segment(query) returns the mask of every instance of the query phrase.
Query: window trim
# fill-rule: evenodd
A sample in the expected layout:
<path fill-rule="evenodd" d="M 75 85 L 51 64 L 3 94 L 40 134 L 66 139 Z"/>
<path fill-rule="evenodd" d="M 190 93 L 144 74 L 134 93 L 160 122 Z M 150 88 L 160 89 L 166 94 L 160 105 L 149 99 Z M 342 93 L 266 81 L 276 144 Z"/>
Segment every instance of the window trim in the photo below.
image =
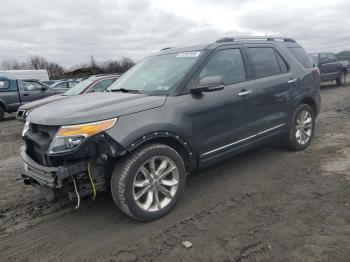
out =
<path fill-rule="evenodd" d="M 288 62 L 286 60 L 280 53 L 279 51 L 274 48 L 275 53 L 276 57 L 279 56 L 286 65 L 287 66 L 287 70 L 284 74 L 282 71 L 281 64 L 280 67 L 281 71 L 281 75 L 286 74 L 290 72 L 290 66 Z M 278 63 L 279 63 L 279 59 L 277 58 Z"/>

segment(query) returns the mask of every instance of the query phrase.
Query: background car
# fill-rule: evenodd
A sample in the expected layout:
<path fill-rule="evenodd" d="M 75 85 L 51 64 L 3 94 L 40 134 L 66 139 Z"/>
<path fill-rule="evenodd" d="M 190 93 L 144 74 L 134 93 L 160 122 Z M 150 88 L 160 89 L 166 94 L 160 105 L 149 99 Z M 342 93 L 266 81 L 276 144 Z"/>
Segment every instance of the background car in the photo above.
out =
<path fill-rule="evenodd" d="M 74 86 L 78 83 L 80 82 L 76 80 L 61 80 L 63 81 L 58 81 L 50 85 L 50 87 L 57 89 L 68 89 Z"/>
<path fill-rule="evenodd" d="M 21 121 L 25 121 L 26 118 L 31 111 L 43 105 L 56 101 L 68 98 L 74 96 L 86 93 L 95 92 L 102 92 L 121 76 L 119 75 L 101 75 L 97 76 L 92 76 L 87 79 L 80 82 L 68 90 L 62 94 L 38 100 L 34 102 L 23 105 L 18 109 L 16 118 Z M 63 89 L 52 88 L 51 89 L 56 90 L 61 90 Z"/>
<path fill-rule="evenodd" d="M 347 69 L 341 62 L 337 61 L 337 59 L 334 53 L 312 53 L 310 55 L 314 61 L 314 62 L 318 67 L 320 71 L 321 77 L 321 81 L 323 82 L 336 81 L 337 85 L 339 86 L 344 84 L 346 79 Z"/>
<path fill-rule="evenodd" d="M 54 89 L 39 81 L 34 79 L 28 79 L 28 80 L 12 78 L 4 77 L 0 77 L 0 122 L 4 117 L 4 112 L 9 113 L 16 112 L 18 108 L 22 105 L 45 97 L 52 96 L 61 92 L 64 92 L 64 90 L 58 89 Z"/>

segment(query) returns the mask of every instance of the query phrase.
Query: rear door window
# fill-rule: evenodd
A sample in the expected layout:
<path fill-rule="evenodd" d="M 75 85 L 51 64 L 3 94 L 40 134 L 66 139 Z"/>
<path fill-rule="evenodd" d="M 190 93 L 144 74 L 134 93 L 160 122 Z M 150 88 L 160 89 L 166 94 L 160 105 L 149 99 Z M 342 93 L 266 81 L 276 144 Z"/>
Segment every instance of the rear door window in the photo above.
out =
<path fill-rule="evenodd" d="M 309 54 L 301 47 L 289 47 L 288 49 L 290 52 L 296 59 L 304 68 L 310 68 L 314 67 L 314 63 L 313 60 Z M 320 58 L 322 58 L 321 56 Z"/>
<path fill-rule="evenodd" d="M 248 54 L 252 62 L 255 73 L 256 78 L 260 78 L 272 76 L 277 75 L 282 73 L 282 70 L 276 54 L 273 48 L 271 47 L 249 47 L 248 50 Z M 281 57 L 282 61 L 284 60 Z M 283 62 L 282 65 L 283 67 Z"/>
<path fill-rule="evenodd" d="M 73 87 L 76 83 L 75 81 L 69 81 L 68 84 L 69 88 Z"/>
<path fill-rule="evenodd" d="M 7 89 L 9 86 L 9 81 L 4 80 L 0 80 L 0 91 L 4 89 Z"/>
<path fill-rule="evenodd" d="M 106 88 L 110 86 L 115 80 L 116 79 L 104 79 L 99 81 L 90 88 L 88 92 L 102 92 L 106 90 Z"/>
<path fill-rule="evenodd" d="M 330 62 L 336 62 L 336 59 L 334 54 L 328 54 L 328 58 Z"/>
<path fill-rule="evenodd" d="M 63 82 L 58 84 L 57 83 L 56 88 L 61 89 L 59 88 L 66 89 L 68 88 L 67 84 L 69 84 L 67 82 Z"/>

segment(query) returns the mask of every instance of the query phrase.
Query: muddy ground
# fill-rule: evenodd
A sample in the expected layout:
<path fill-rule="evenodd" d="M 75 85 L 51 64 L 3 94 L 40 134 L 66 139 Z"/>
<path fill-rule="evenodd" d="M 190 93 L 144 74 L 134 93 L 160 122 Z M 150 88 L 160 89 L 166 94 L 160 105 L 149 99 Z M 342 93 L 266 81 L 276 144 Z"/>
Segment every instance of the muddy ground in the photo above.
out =
<path fill-rule="evenodd" d="M 297 153 L 286 151 L 278 145 L 271 145 L 239 156 L 199 172 L 189 177 L 185 195 L 173 211 L 162 219 L 149 223 L 135 222 L 124 215 L 115 207 L 111 198 L 107 195 L 100 196 L 98 201 L 84 200 L 81 209 L 75 211 L 73 202 L 63 201 L 48 204 L 37 191 L 17 180 L 21 169 L 20 152 L 22 124 L 10 117 L 0 125 L 0 261 L 346 261 L 350 261 L 350 85 L 339 88 L 329 84 L 322 88 L 323 106 L 318 120 L 315 140 L 306 151 Z M 194 245 L 187 250 L 180 244 L 186 240 Z"/>

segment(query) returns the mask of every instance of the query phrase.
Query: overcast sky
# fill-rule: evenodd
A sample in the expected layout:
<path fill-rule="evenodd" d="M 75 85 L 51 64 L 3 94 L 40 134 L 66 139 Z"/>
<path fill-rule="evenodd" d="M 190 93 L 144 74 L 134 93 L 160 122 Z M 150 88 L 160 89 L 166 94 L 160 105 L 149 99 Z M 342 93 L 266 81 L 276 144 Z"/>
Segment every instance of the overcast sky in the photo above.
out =
<path fill-rule="evenodd" d="M 293 37 L 309 51 L 335 51 L 350 50 L 350 0 L 344 0 L 182 0 L 73 0 L 0 0 L 1 7 L 0 12 L 0 61 L 7 59 L 25 60 L 31 55 L 41 55 L 52 61 L 68 66 L 88 61 L 91 54 L 99 61 L 110 59 L 118 59 L 122 56 L 128 56 L 136 61 L 164 47 L 199 44 L 212 42 L 223 36 L 248 35 L 280 35 Z"/>

